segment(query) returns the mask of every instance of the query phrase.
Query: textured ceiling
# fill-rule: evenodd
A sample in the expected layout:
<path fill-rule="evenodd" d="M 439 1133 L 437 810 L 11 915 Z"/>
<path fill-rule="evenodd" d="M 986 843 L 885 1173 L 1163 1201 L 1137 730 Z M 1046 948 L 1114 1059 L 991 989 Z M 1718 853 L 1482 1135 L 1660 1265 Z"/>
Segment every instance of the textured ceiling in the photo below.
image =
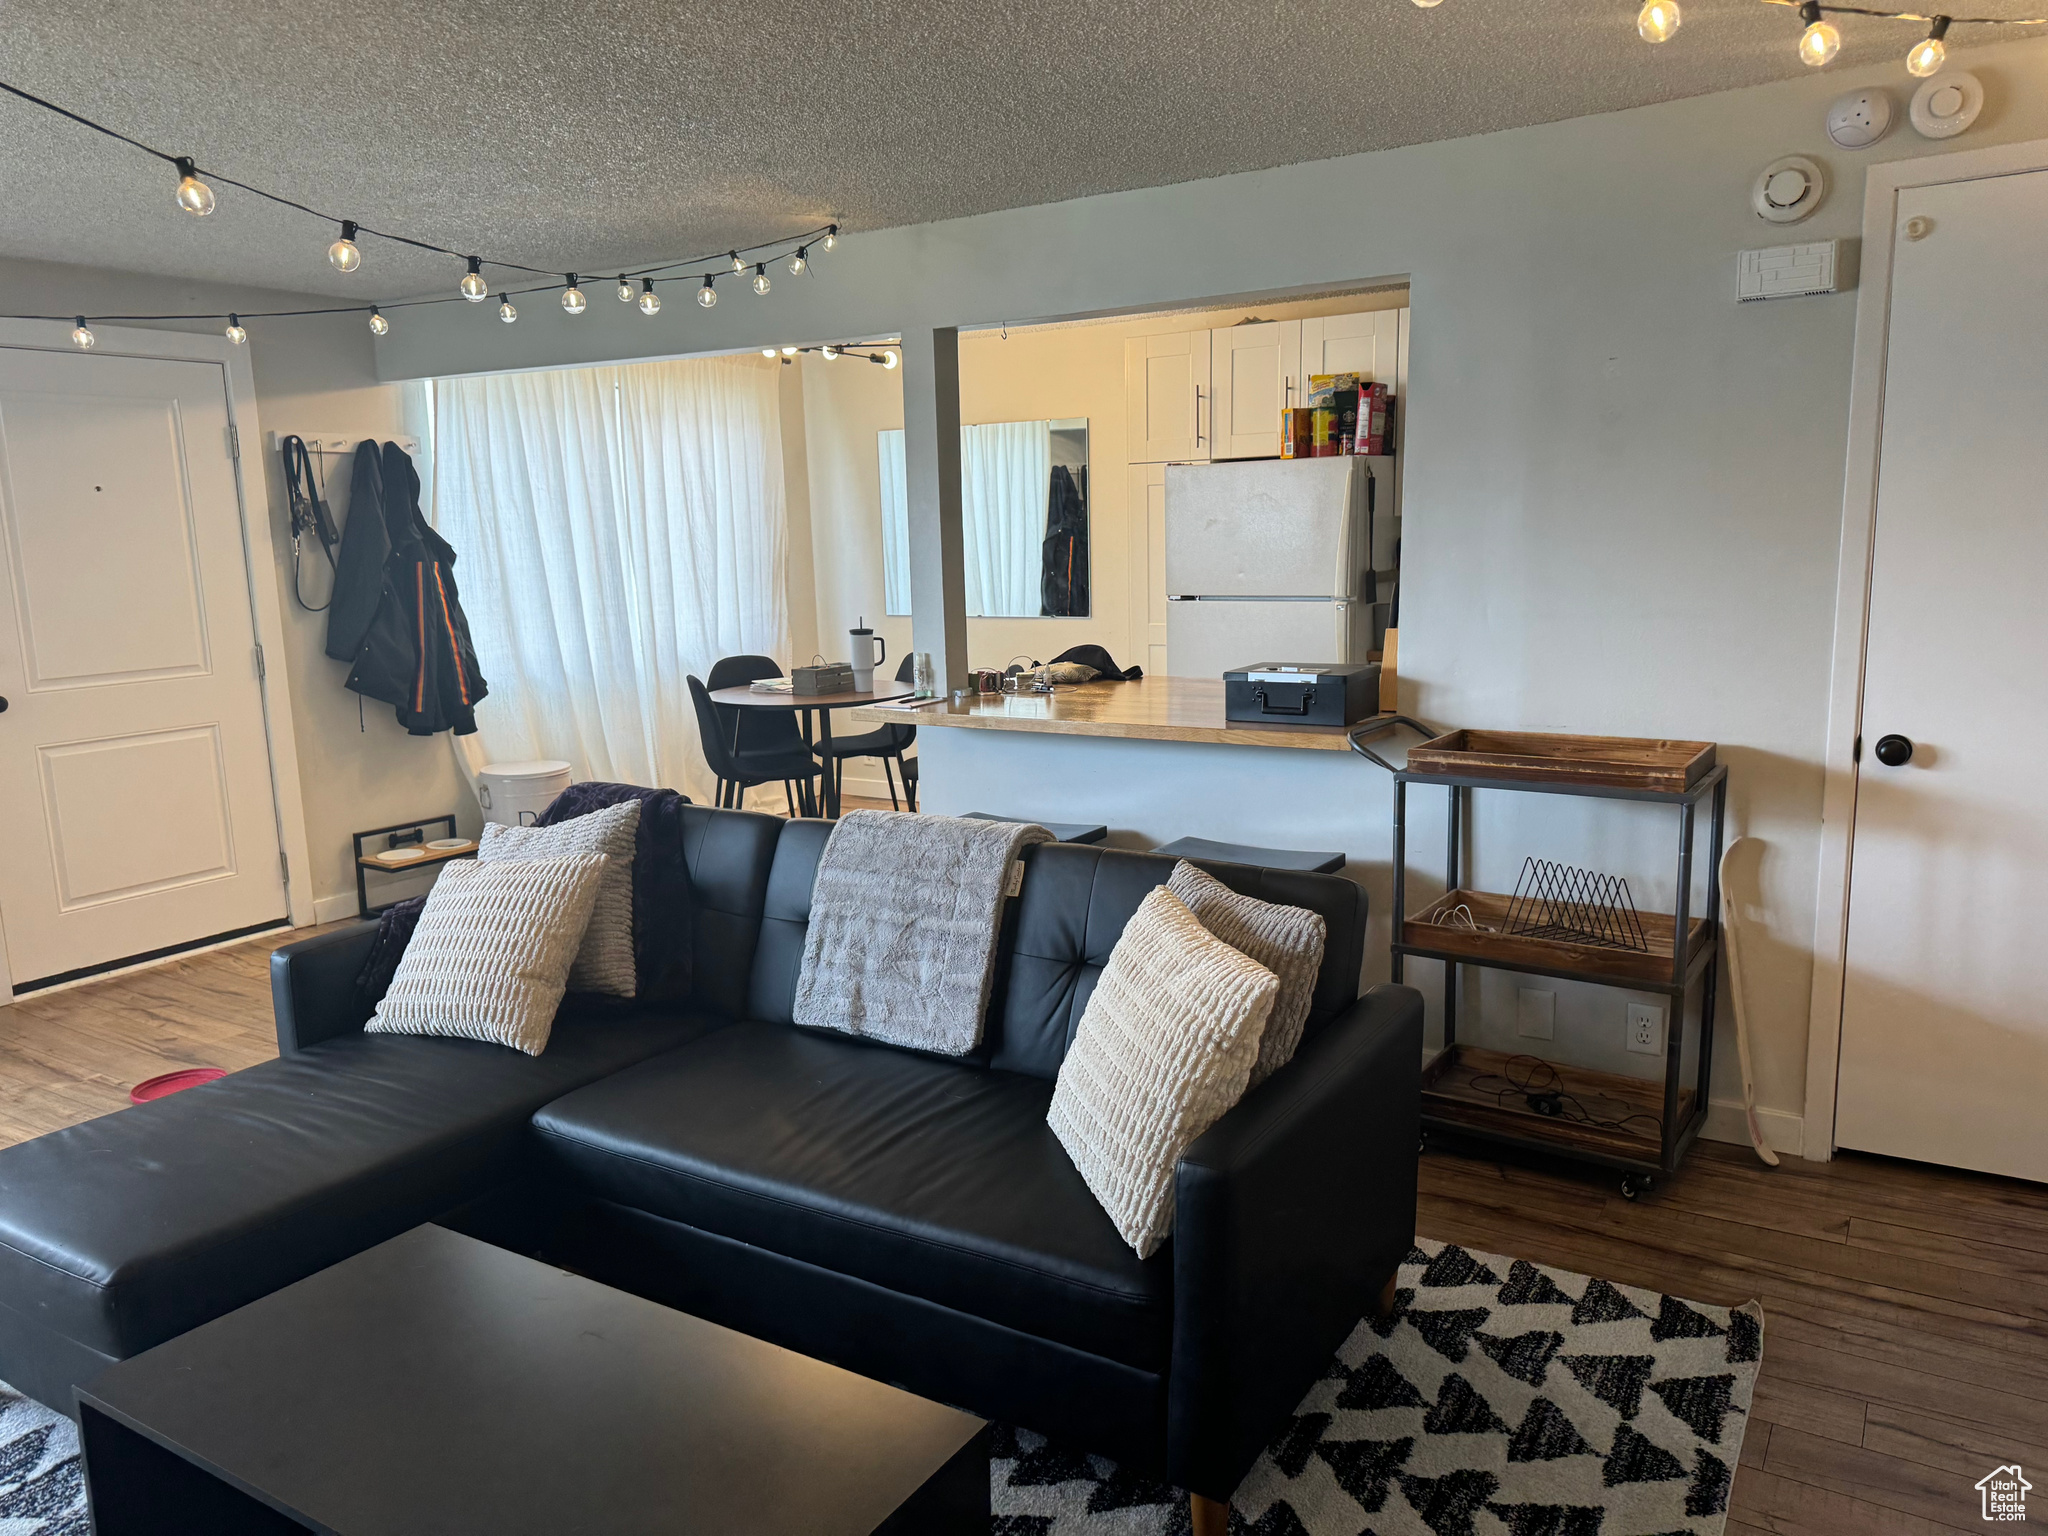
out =
<path fill-rule="evenodd" d="M 221 171 L 349 217 L 538 266 L 593 272 L 775 238 L 834 218 L 856 232 L 1563 119 L 1798 75 L 1794 13 L 1753 0 L 1686 0 L 1686 25 L 1672 43 L 1652 48 L 1634 35 L 1635 0 L 1453 0 L 1426 11 L 1404 0 L 1268 0 L 1264 3 L 1071 0 L 975 7 L 952 0 L 860 0 L 805 6 L 417 0 L 281 5 L 272 0 L 156 0 L 152 3 L 8 0 L 0 77 Z M 443 291 L 460 272 L 445 260 L 366 240 L 364 268 L 345 278 L 323 259 L 331 230 L 223 187 L 215 215 L 196 220 L 173 207 L 174 174 L 159 162 L 11 99 L 0 99 L 0 254 L 370 298 Z M 1911 29 L 1848 19 L 1842 65 L 1904 55 Z"/>

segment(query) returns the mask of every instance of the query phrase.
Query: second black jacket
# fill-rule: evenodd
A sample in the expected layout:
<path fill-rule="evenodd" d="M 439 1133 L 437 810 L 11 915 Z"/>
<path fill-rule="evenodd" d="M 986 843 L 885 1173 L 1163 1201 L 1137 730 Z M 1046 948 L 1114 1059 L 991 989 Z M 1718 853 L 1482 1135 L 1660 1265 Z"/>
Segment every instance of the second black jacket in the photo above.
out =
<path fill-rule="evenodd" d="M 356 452 L 348 518 L 341 544 L 326 647 L 329 657 L 352 664 L 347 688 L 395 706 L 400 722 L 413 734 L 427 735 L 450 729 L 461 735 L 475 732 L 474 705 L 487 695 L 453 577 L 455 551 L 426 522 L 418 502 L 419 478 L 409 456 L 394 443 L 363 442 Z"/>

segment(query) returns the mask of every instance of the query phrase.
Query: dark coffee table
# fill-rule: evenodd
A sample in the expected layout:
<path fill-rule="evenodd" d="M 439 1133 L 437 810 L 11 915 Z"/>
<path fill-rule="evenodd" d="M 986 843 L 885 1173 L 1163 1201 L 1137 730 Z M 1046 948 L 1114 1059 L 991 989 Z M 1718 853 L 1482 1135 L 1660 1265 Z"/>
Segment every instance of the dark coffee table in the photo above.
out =
<path fill-rule="evenodd" d="M 338 1536 L 701 1533 L 723 1536 L 920 1536 L 988 1529 L 987 1433 L 975 1417 L 434 1226 L 423 1226 L 111 1368 L 77 1393 L 96 1536 L 205 1531 L 211 1536 L 318 1531 Z"/>

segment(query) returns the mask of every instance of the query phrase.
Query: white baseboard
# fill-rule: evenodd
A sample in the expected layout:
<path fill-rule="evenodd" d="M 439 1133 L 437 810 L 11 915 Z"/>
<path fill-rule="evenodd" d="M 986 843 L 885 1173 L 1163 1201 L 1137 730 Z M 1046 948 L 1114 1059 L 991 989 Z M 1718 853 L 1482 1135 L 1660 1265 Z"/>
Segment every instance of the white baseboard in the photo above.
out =
<path fill-rule="evenodd" d="M 325 924 L 356 916 L 358 912 L 357 899 L 353 891 L 317 897 L 314 904 L 314 923 Z"/>
<path fill-rule="evenodd" d="M 1759 1126 L 1772 1149 L 1785 1156 L 1805 1156 L 1804 1116 L 1787 1111 L 1759 1108 L 1757 1114 Z M 1707 1118 L 1701 1134 L 1707 1139 L 1739 1145 L 1750 1145 L 1750 1138 L 1745 1122 L 1745 1110 L 1740 1100 L 1710 1100 Z"/>

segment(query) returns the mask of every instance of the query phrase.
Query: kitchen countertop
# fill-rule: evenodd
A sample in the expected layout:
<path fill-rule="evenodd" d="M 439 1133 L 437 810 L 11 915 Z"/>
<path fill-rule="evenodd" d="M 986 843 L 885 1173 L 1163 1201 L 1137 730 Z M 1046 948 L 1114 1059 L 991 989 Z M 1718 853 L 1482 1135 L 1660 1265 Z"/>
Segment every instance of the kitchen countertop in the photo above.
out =
<path fill-rule="evenodd" d="M 947 702 L 915 708 L 900 704 L 866 705 L 847 712 L 848 725 L 870 728 L 890 723 L 936 728 L 956 728 L 1337 751 L 1347 751 L 1347 727 L 1228 723 L 1225 718 L 1225 686 L 1220 678 L 1150 677 L 1130 682 L 1099 682 L 1060 688 L 1051 693 L 977 695 L 962 703 Z"/>

